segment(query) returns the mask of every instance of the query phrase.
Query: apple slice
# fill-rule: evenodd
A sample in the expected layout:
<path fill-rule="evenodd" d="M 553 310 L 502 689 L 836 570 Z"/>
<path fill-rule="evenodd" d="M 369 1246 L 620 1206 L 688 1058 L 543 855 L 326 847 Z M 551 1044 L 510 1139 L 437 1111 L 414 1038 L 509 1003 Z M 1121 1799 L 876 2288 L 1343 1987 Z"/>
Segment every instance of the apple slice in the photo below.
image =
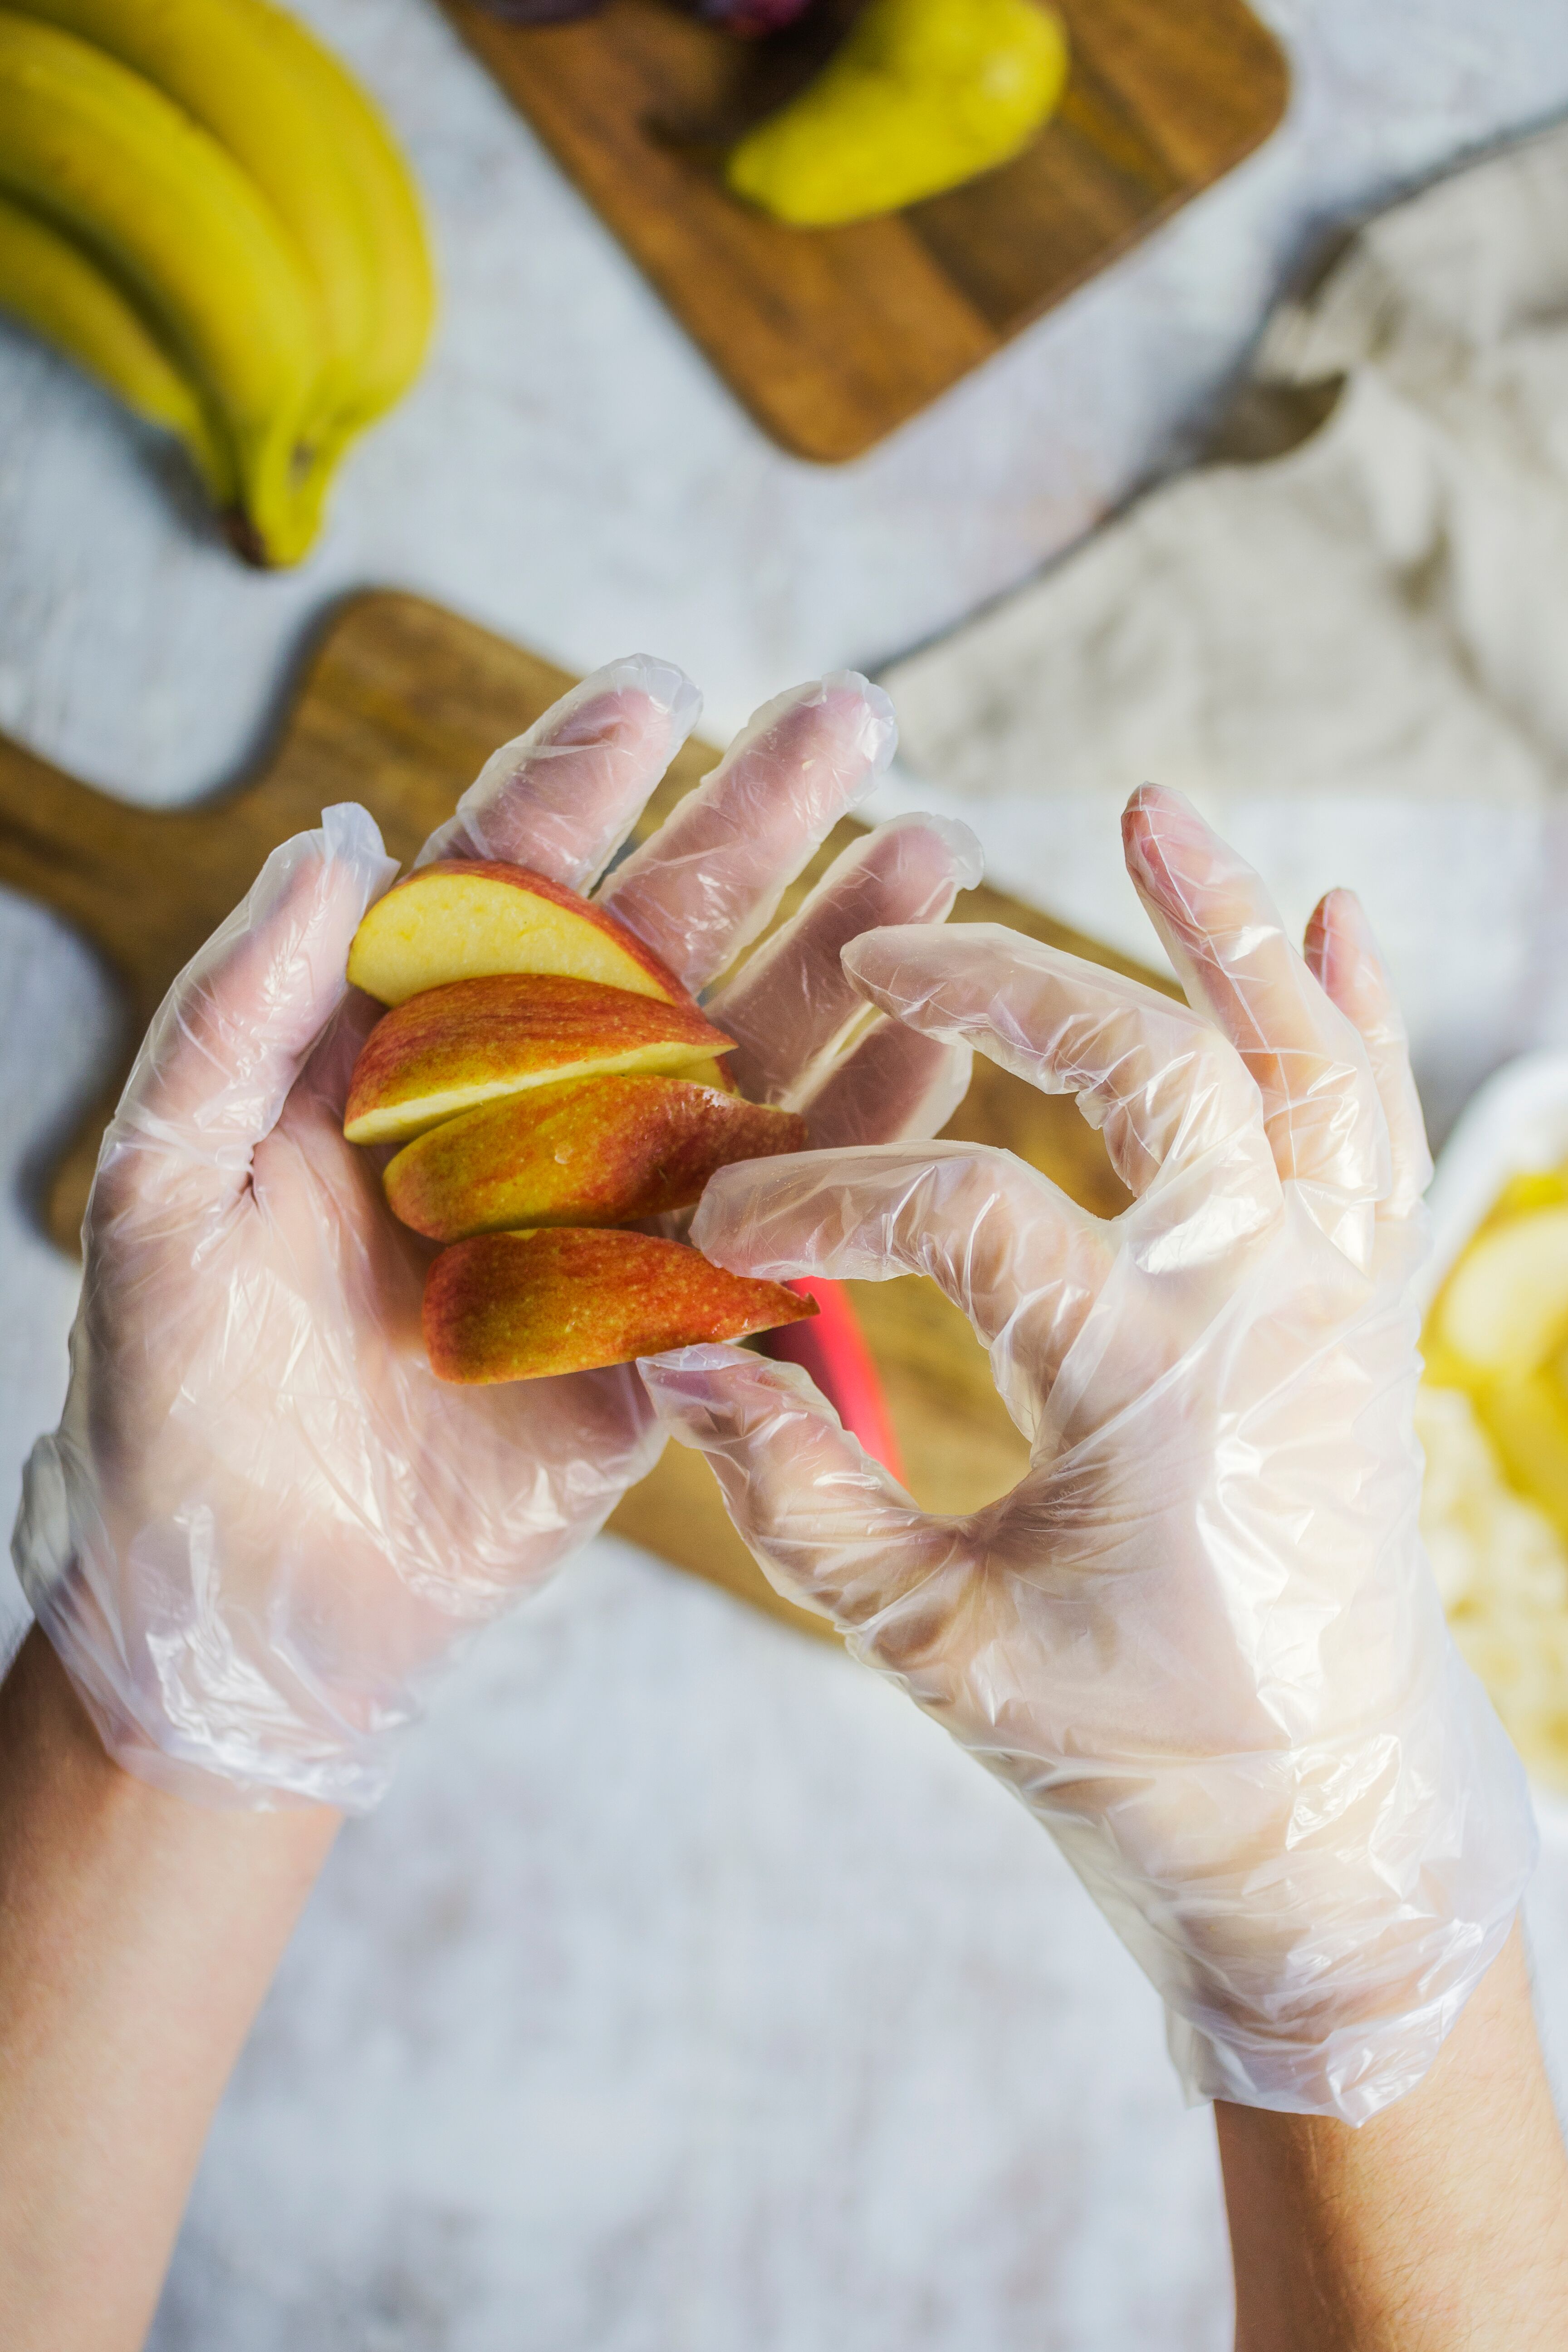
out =
<path fill-rule="evenodd" d="M 449 982 L 504 973 L 543 973 L 589 981 L 670 1003 L 691 1003 L 687 992 L 650 950 L 594 902 L 520 866 L 499 861 L 439 861 L 416 870 L 394 886 L 365 914 L 352 944 L 347 966 L 349 982 L 390 1006 Z"/>
<path fill-rule="evenodd" d="M 687 1245 L 626 1230 L 564 1227 L 481 1235 L 446 1248 L 430 1266 L 424 1295 L 423 1332 L 432 1370 L 445 1382 L 480 1383 L 517 1381 L 605 1367 L 686 1345 L 734 1339 L 816 1313 L 814 1304 L 779 1284 L 740 1276 L 717 1267 Z"/>
<path fill-rule="evenodd" d="M 403 1142 L 476 1106 L 566 1078 L 626 1071 L 712 1070 L 713 1057 L 731 1043 L 689 1002 L 667 1003 L 596 982 L 550 975 L 501 974 L 429 989 L 387 1013 L 368 1036 L 353 1072 L 343 1132 L 354 1143 Z"/>
<path fill-rule="evenodd" d="M 434 1241 L 450 1242 L 483 1233 L 547 1225 L 615 1224 L 692 1205 L 715 1171 L 731 1162 L 806 1149 L 805 1119 L 680 1077 L 637 1074 L 576 1079 L 536 1089 L 453 1118 L 405 1146 L 384 1170 L 388 1204 L 403 1223 Z"/>
<path fill-rule="evenodd" d="M 724 1094 L 739 1097 L 740 1089 L 725 1060 L 714 1058 L 694 1062 L 681 1067 L 679 1074 L 683 1080 L 714 1089 Z"/>

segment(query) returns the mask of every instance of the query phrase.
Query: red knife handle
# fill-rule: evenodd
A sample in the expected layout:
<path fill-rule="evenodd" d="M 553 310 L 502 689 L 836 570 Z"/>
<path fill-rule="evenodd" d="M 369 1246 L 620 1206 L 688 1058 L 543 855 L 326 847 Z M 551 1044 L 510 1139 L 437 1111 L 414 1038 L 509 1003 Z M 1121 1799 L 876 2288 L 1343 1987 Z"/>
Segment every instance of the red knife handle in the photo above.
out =
<path fill-rule="evenodd" d="M 816 1302 L 819 1313 L 813 1318 L 763 1334 L 759 1345 L 773 1360 L 793 1362 L 805 1370 L 837 1413 L 842 1424 L 901 1484 L 905 1479 L 902 1460 L 879 1370 L 844 1286 L 836 1280 L 807 1276 L 787 1286 Z"/>

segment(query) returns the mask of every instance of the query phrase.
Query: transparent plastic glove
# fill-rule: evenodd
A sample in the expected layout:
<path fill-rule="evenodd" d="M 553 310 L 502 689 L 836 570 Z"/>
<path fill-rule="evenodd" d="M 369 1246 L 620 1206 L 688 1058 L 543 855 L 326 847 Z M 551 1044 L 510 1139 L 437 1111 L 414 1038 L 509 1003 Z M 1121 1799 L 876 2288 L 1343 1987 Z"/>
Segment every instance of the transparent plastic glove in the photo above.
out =
<path fill-rule="evenodd" d="M 385 1785 L 395 1740 L 435 1671 L 470 1632 L 552 1572 L 653 1463 L 663 1441 L 632 1368 L 471 1391 L 436 1382 L 419 1341 L 420 1295 L 431 1250 L 389 1216 L 373 1157 L 344 1144 L 340 1127 L 351 1066 L 381 1008 L 344 985 L 345 955 L 361 914 L 394 875 L 370 817 L 351 805 L 276 852 L 247 900 L 181 976 L 150 1031 L 104 1143 L 85 1227 L 86 1269 L 64 1418 L 29 1461 L 13 1551 L 26 1593 L 113 1754 L 132 1771 L 186 1796 L 251 1805 L 301 1799 L 366 1807 Z M 846 676 L 773 704 L 676 819 L 616 876 L 615 911 L 700 984 L 719 970 L 891 752 L 891 715 L 877 689 Z M 501 855 L 579 887 L 605 868 L 698 712 L 697 695 L 677 670 L 639 657 L 594 677 L 491 762 L 440 838 L 442 855 Z M 872 902 L 887 917 L 941 918 L 978 863 L 963 829 L 912 819 L 857 846 L 769 950 L 768 972 L 737 985 L 749 1051 L 830 1142 L 858 1131 L 834 1111 L 832 1055 L 852 999 L 838 954 Z M 919 1066 L 896 1051 L 896 1023 L 853 1045 L 884 1135 L 950 1108 L 967 1055 L 931 1040 Z M 706 826 L 708 845 L 697 895 L 683 844 Z"/>
<path fill-rule="evenodd" d="M 879 930 L 853 943 L 845 961 L 870 1001 L 928 1037 L 962 1039 L 1046 1091 L 1072 1091 L 1136 1200 L 1113 1222 L 1096 1220 L 1012 1155 L 952 1143 L 797 1155 L 721 1171 L 703 1195 L 693 1238 L 723 1265 L 773 1277 L 931 1276 L 971 1318 L 1034 1458 L 1015 1492 L 963 1520 L 929 1518 L 843 1432 L 803 1374 L 730 1349 L 690 1349 L 640 1367 L 662 1418 L 712 1461 L 734 1521 L 781 1591 L 835 1620 L 857 1654 L 895 1678 L 1042 1820 L 1167 2003 L 1172 2052 L 1191 2094 L 1362 2121 L 1418 2082 L 1510 1925 L 1534 1853 L 1522 1774 L 1481 1688 L 1455 1654 L 1416 1534 L 1420 1461 L 1412 1429 L 1426 1151 L 1396 1010 L 1357 902 L 1336 892 L 1315 915 L 1302 961 L 1257 881 L 1175 794 L 1144 790 L 1125 818 L 1128 868 L 1183 980 L 1186 1004 L 990 925 Z"/>

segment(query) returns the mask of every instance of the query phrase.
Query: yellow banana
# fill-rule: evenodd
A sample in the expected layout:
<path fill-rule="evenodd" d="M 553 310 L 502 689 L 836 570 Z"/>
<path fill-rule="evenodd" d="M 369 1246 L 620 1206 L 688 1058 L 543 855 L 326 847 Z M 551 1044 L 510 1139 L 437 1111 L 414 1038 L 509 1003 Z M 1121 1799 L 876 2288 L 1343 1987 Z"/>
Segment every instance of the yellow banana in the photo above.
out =
<path fill-rule="evenodd" d="M 428 255 L 416 203 L 392 138 L 356 84 L 303 28 L 266 0 L 11 0 L 16 9 L 89 41 L 156 85 L 215 137 L 247 172 L 293 238 L 310 273 L 321 305 L 327 349 L 321 388 L 322 409 L 336 437 L 391 404 L 407 385 L 424 352 L 434 302 Z"/>
<path fill-rule="evenodd" d="M 89 43 L 34 19 L 0 10 L 0 187 L 81 239 L 143 305 L 220 415 L 233 448 L 239 490 L 237 544 L 258 562 L 290 562 L 302 552 L 314 520 L 300 497 L 315 454 L 310 436 L 323 368 L 323 336 L 316 294 L 290 242 L 251 180 L 218 142 L 148 81 Z"/>
<path fill-rule="evenodd" d="M 404 159 L 380 111 L 338 59 L 311 38 L 292 16 L 258 0 L 246 0 L 256 7 L 279 54 L 330 124 L 361 197 L 375 257 L 378 301 L 373 338 L 362 372 L 363 399 L 351 422 L 361 424 L 390 406 L 414 381 L 428 345 L 436 313 L 436 284 L 432 254 L 417 192 Z M 134 8 L 139 0 L 121 0 L 121 5 Z"/>
<path fill-rule="evenodd" d="M 131 301 L 79 247 L 40 216 L 0 195 L 0 308 L 13 314 L 110 390 L 137 415 L 183 441 L 214 499 L 221 507 L 232 503 L 236 491 L 233 464 L 220 429 L 208 418 L 198 393 L 180 371 Z"/>

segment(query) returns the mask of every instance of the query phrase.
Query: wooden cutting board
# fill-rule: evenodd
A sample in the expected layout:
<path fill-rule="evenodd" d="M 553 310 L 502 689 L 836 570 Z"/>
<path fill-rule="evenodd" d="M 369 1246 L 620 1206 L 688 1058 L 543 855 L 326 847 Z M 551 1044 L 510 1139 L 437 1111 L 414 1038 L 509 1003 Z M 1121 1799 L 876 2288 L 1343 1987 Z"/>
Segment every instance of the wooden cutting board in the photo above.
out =
<path fill-rule="evenodd" d="M 0 736 L 0 884 L 35 897 L 69 920 L 102 959 L 122 992 L 126 1013 L 120 1065 L 43 1187 L 37 1208 L 59 1246 L 75 1251 L 102 1127 L 119 1093 L 133 1047 L 177 971 L 244 893 L 268 853 L 286 836 L 316 824 L 322 806 L 353 798 L 372 810 L 395 856 L 409 858 L 498 744 L 523 730 L 573 682 L 566 673 L 436 605 L 399 593 L 366 593 L 342 604 L 319 636 L 270 755 L 252 782 L 212 802 L 169 812 L 134 807 L 91 789 Z M 932 1510 L 965 1512 L 1005 1490 L 1026 1466 L 1025 1445 L 994 1394 L 982 1352 L 961 1318 L 922 1277 L 849 1287 L 880 1367 L 916 1498 Z M 672 1444 L 658 1468 L 616 1510 L 611 1528 L 814 1633 L 827 1629 L 778 1600 L 730 1527 L 702 1458 Z M 1011 1148 L 1048 1172 L 1083 1204 L 1110 1214 L 1126 1200 L 1096 1135 L 1065 1097 L 1046 1097 L 983 1061 L 950 1133 Z M 984 886 L 963 899 L 956 919 L 1001 921 L 1128 972 L 1138 967 Z M 649 831 L 719 756 L 700 741 L 686 746 L 638 828 Z M 786 898 L 781 919 L 859 828 L 845 822 Z"/>
<path fill-rule="evenodd" d="M 1251 152 L 1280 121 L 1289 92 L 1288 70 L 1279 44 L 1239 0 L 1054 0 L 1068 24 L 1073 65 L 1063 105 L 1037 140 L 1014 163 L 900 215 L 832 230 L 787 229 L 731 199 L 719 179 L 718 162 L 737 135 L 812 78 L 853 16 L 859 0 L 820 0 L 796 27 L 764 43 L 743 43 L 702 22 L 687 0 L 613 0 L 602 15 L 576 24 L 528 27 L 507 24 L 468 0 L 446 0 L 455 23 L 758 423 L 793 454 L 818 461 L 845 461 L 868 449 Z"/>

